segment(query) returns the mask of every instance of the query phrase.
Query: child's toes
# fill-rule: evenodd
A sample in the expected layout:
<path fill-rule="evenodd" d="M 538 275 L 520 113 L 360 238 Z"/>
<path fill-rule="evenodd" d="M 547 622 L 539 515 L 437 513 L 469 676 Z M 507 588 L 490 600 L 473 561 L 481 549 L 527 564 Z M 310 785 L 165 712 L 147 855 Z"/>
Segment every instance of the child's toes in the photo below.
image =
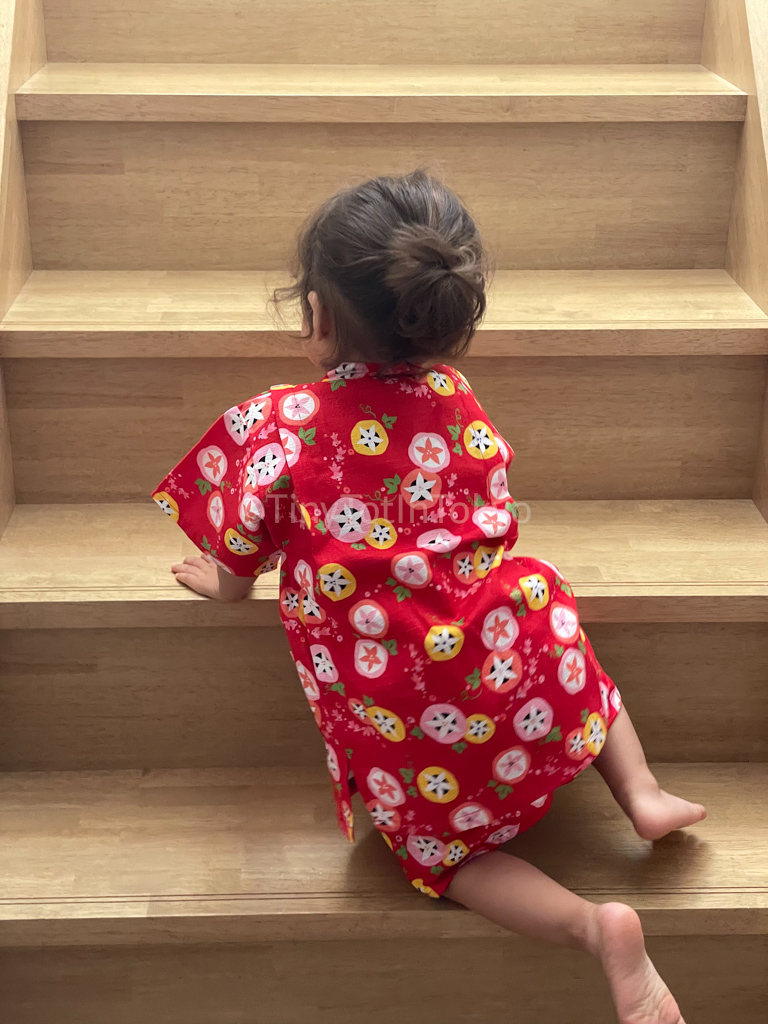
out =
<path fill-rule="evenodd" d="M 661 790 L 653 794 L 643 795 L 638 798 L 632 810 L 631 817 L 637 833 L 643 838 L 649 840 L 657 840 L 675 830 L 691 826 L 706 818 L 706 809 L 702 804 L 692 803 Z"/>

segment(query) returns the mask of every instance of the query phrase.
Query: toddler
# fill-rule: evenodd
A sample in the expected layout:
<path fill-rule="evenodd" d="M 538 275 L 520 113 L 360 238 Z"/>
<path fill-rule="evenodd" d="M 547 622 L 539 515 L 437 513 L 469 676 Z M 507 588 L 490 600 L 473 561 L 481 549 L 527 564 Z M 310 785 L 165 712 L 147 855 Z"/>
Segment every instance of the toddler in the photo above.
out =
<path fill-rule="evenodd" d="M 203 595 L 230 602 L 244 598 L 261 572 L 280 568 L 280 611 L 300 680 L 325 744 L 341 831 L 353 840 L 352 792 L 359 792 L 379 832 L 416 888 L 430 897 L 446 896 L 519 934 L 586 950 L 603 963 L 621 1024 L 682 1024 L 677 1005 L 646 955 L 639 918 L 623 903 L 596 905 L 575 895 L 501 847 L 546 815 L 554 792 L 593 762 L 639 835 L 651 841 L 704 818 L 704 808 L 659 790 L 617 689 L 601 668 L 579 623 L 571 588 L 553 564 L 515 556 L 517 509 L 506 487 L 512 454 L 461 373 L 445 362 L 465 353 L 485 309 L 486 266 L 482 243 L 470 214 L 448 188 L 420 171 L 403 177 L 375 179 L 330 198 L 309 221 L 300 238 L 294 285 L 276 297 L 299 300 L 304 314 L 303 344 L 307 357 L 326 374 L 316 384 L 278 385 L 228 410 L 160 485 L 153 498 L 205 553 L 172 567 L 177 580 Z"/>

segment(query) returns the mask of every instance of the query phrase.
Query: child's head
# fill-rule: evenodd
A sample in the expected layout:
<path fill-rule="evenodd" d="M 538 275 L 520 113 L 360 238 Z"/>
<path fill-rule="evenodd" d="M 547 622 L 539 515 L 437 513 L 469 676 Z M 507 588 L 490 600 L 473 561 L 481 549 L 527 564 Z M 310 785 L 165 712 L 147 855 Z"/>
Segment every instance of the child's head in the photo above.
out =
<path fill-rule="evenodd" d="M 308 357 L 326 369 L 348 360 L 393 364 L 406 361 L 422 364 L 463 355 L 485 310 L 486 261 L 482 243 L 472 218 L 452 190 L 422 171 L 399 177 L 381 177 L 343 191 L 326 201 L 304 226 L 299 240 L 293 287 L 277 291 L 276 300 L 299 299 L 304 317 L 303 340 Z"/>

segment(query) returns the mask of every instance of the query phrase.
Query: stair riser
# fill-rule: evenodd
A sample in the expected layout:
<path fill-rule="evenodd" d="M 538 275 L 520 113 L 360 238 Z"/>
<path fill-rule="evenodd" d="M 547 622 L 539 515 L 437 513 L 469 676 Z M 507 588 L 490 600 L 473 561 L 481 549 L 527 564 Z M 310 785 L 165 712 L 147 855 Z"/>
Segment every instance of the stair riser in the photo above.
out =
<path fill-rule="evenodd" d="M 509 480 L 518 501 L 543 499 L 744 498 L 751 496 L 765 377 L 765 361 L 759 357 L 662 357 L 658 358 L 532 359 L 468 359 L 462 365 L 497 429 L 514 445 L 517 455 Z M 6 379 L 18 501 L 28 503 L 142 501 L 220 413 L 272 383 L 311 379 L 311 365 L 294 359 L 184 360 L 40 360 L 7 360 Z"/>
<path fill-rule="evenodd" d="M 313 767 L 322 762 L 322 745 L 300 690 L 280 627 L 269 630 L 222 629 L 8 630 L 0 633 L 0 771 L 262 766 Z M 768 692 L 765 667 L 768 662 L 768 626 L 761 624 L 592 624 L 587 629 L 605 668 L 620 687 L 651 761 L 759 761 L 768 759 Z M 728 728 L 723 725 L 726 700 Z"/>
<path fill-rule="evenodd" d="M 4 1024 L 104 1024 L 222 1024 L 251 1024 L 256 1019 L 262 1024 L 361 1024 L 387 1024 L 396 1019 L 421 1024 L 443 1024 L 447 1020 L 463 1024 L 507 1024 L 511 1018 L 518 1024 L 587 1024 L 614 1019 L 607 989 L 596 963 L 580 953 L 529 944 L 512 938 L 455 940 L 435 944 L 413 939 L 187 947 L 89 948 L 3 951 L 0 961 L 4 980 Z M 732 1020 L 744 1024 L 762 1024 L 768 991 L 768 947 L 764 936 L 729 936 L 650 937 L 647 947 L 658 968 L 675 993 L 687 1018 L 699 1024 L 718 1024 Z"/>
<path fill-rule="evenodd" d="M 427 163 L 470 202 L 498 266 L 511 269 L 716 268 L 723 267 L 739 124 L 368 125 L 36 123 L 28 122 L 23 131 L 33 253 L 37 269 L 148 269 L 263 270 L 283 267 L 300 223 L 327 196 L 346 183 L 380 173 L 398 173 Z"/>
<path fill-rule="evenodd" d="M 682 329 L 660 324 L 654 327 L 617 329 L 609 326 L 574 330 L 550 329 L 543 325 L 534 329 L 503 329 L 483 326 L 471 344 L 474 357 L 524 356 L 573 357 L 636 355 L 768 355 L 768 333 L 765 329 L 734 326 L 723 329 Z M 0 332 L 0 358 L 167 358 L 208 358 L 269 356 L 286 343 L 285 332 L 210 329 L 202 330 L 127 330 L 93 331 L 67 327 L 56 331 L 29 329 Z"/>
<path fill-rule="evenodd" d="M 159 8 L 149 0 L 129 0 L 117 10 L 110 0 L 45 0 L 47 51 L 51 61 L 120 61 L 287 62 L 310 63 L 327 60 L 344 63 L 535 63 L 700 62 L 704 0 L 647 0 L 641 5 L 625 0 L 551 0 L 544 19 L 538 0 L 444 0 L 439 4 L 415 5 L 404 0 L 334 0 L 332 18 L 327 5 L 305 0 L 272 0 L 254 5 L 225 0 L 212 5 L 204 0 L 173 0 Z"/>

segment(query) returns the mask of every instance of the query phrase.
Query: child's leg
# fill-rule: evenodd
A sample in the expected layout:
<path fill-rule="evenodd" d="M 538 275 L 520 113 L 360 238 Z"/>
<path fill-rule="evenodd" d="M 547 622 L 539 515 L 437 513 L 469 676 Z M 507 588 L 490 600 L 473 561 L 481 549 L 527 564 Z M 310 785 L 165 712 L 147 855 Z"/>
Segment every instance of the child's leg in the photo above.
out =
<path fill-rule="evenodd" d="M 511 931 L 526 937 L 584 950 L 600 959 L 609 982 L 620 1024 L 684 1024 L 676 1002 L 646 954 L 639 917 L 630 907 L 616 903 L 596 905 L 572 893 L 526 862 L 501 852 L 492 852 L 470 862 L 457 872 L 446 892 L 448 897 Z"/>
<path fill-rule="evenodd" d="M 661 838 L 673 830 L 694 824 L 707 816 L 703 805 L 692 803 L 663 791 L 648 767 L 642 747 L 626 709 L 622 708 L 612 725 L 602 751 L 593 763 L 608 785 L 615 799 L 630 819 L 639 835 L 644 839 L 653 840 Z"/>

